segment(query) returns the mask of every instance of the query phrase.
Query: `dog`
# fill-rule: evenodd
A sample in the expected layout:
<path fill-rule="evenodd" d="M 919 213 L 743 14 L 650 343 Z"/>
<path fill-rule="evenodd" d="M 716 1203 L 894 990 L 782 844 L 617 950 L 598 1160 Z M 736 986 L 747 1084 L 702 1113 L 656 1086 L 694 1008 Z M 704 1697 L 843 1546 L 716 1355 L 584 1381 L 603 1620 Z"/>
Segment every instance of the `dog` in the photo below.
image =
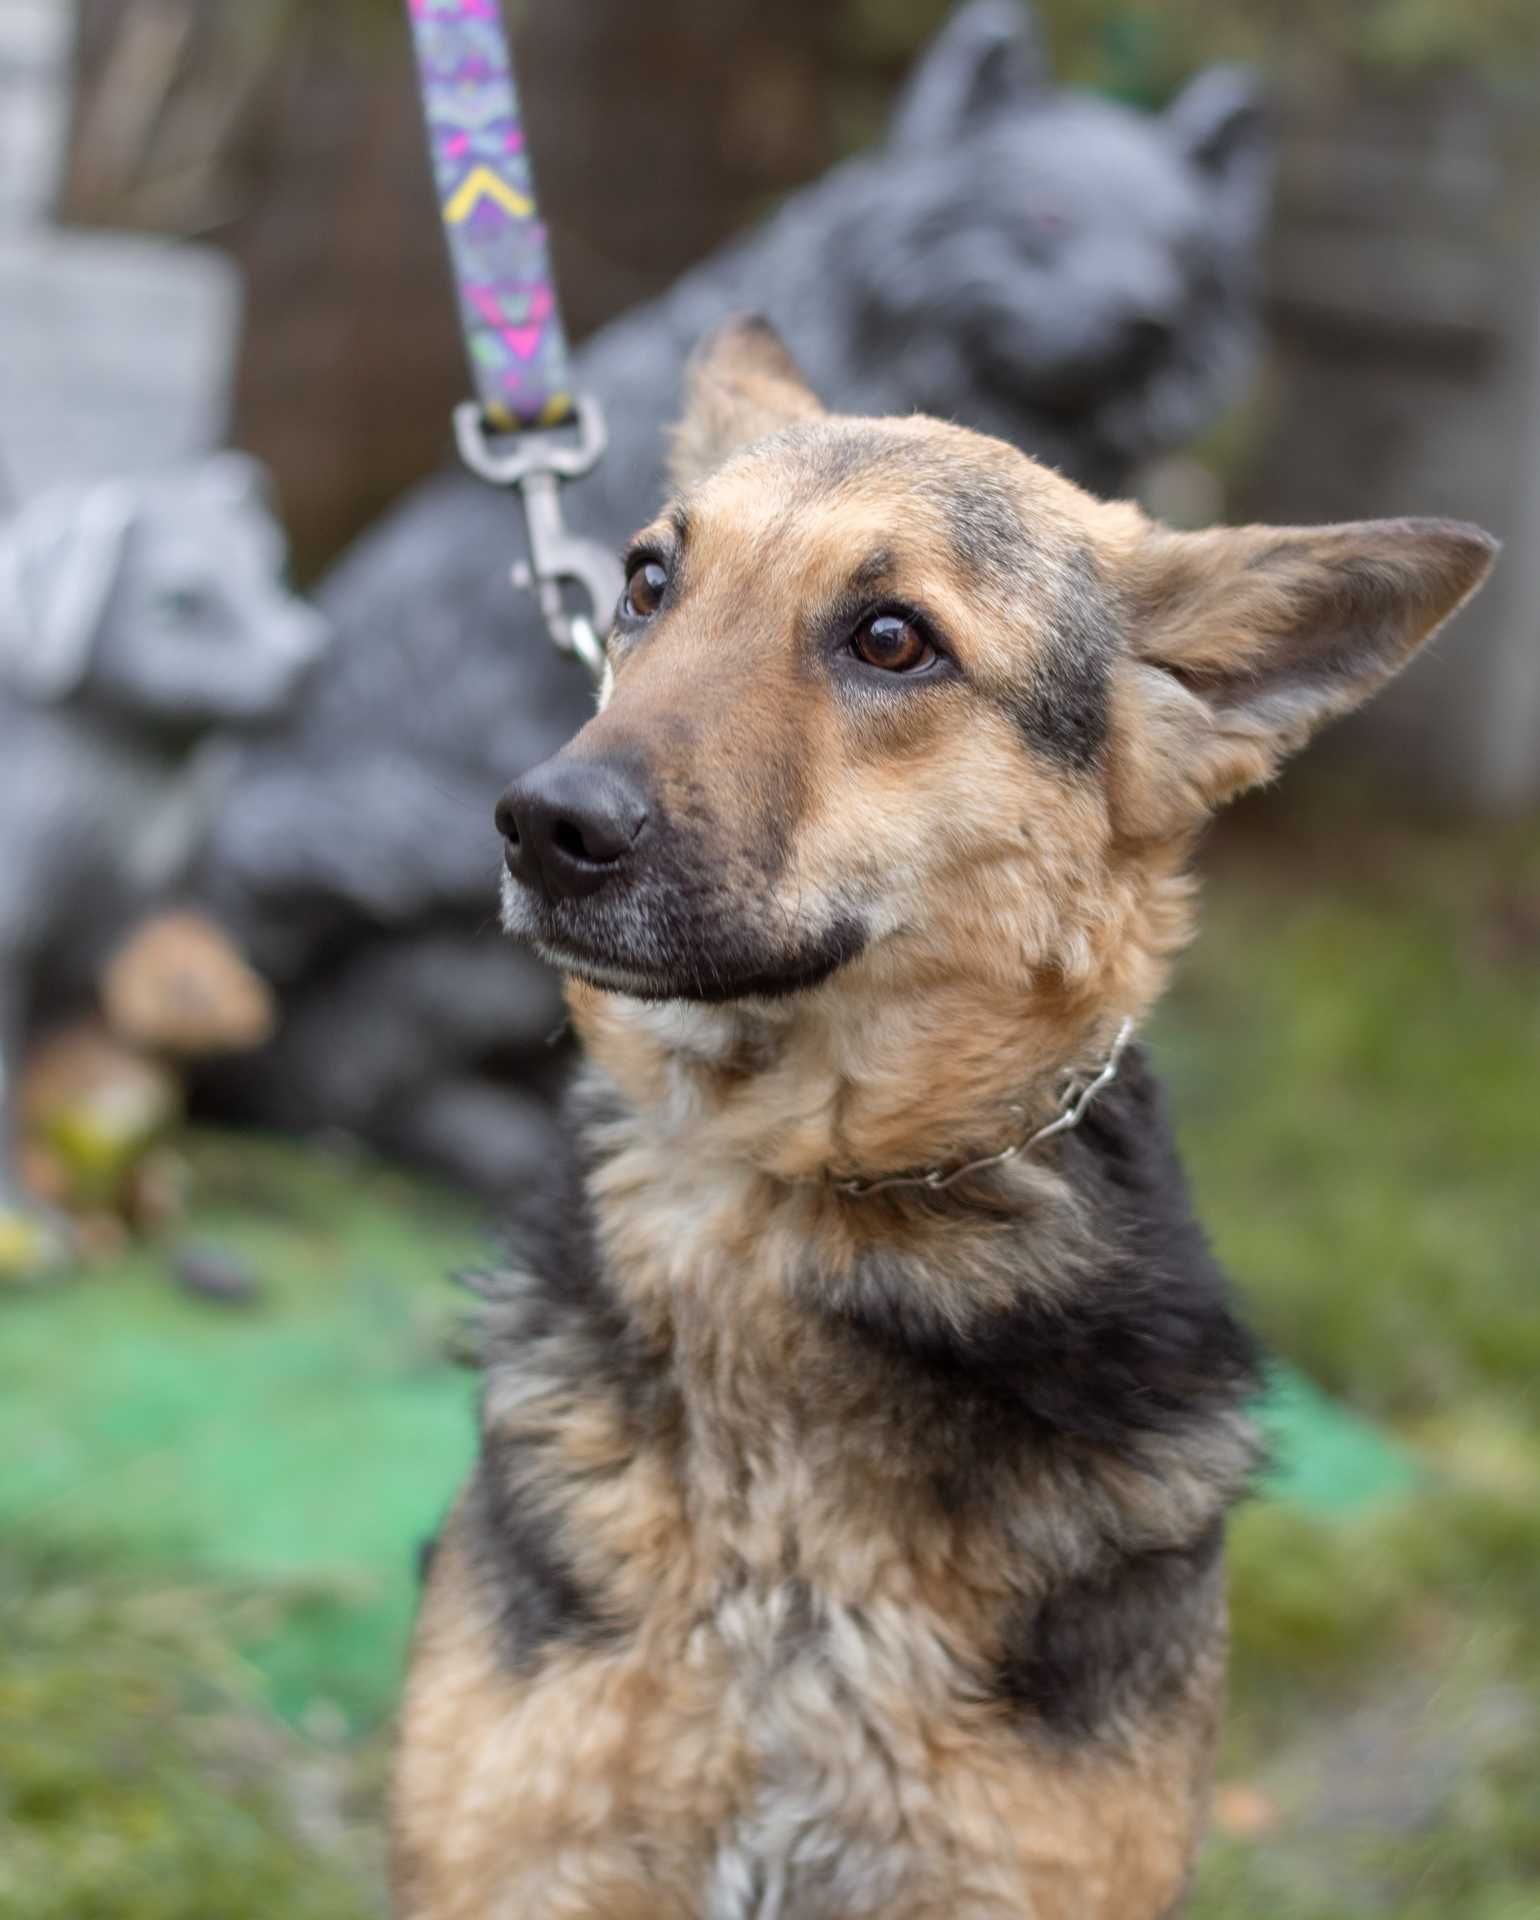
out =
<path fill-rule="evenodd" d="M 1190 850 L 1208 815 L 1385 682 L 1484 579 L 1496 548 L 1478 528 L 1434 519 L 1170 533 L 1130 504 L 1104 504 L 1007 445 L 934 420 L 826 415 L 769 327 L 739 322 L 702 351 L 672 449 L 674 500 L 632 543 L 597 716 L 499 800 L 505 928 L 560 968 L 586 1057 L 574 1094 L 574 1186 L 490 1310 L 479 1458 L 435 1552 L 410 1665 L 393 1794 L 394 1880 L 406 1918 L 801 1920 L 1161 1920 L 1182 1911 L 1203 1826 L 1225 1667 L 1224 1520 L 1255 1468 L 1258 1356 L 1192 1214 L 1155 1077 L 1135 1040 L 1194 921 Z"/>

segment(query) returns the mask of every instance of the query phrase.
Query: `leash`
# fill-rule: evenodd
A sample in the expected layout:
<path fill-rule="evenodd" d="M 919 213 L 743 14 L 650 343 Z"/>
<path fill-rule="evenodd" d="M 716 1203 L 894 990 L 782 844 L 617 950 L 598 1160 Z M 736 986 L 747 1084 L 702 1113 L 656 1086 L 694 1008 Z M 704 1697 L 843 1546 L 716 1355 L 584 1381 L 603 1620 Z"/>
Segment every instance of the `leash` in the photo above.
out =
<path fill-rule="evenodd" d="M 454 427 L 460 457 L 472 472 L 489 483 L 519 491 L 528 530 L 531 562 L 514 567 L 514 585 L 536 593 L 553 644 L 580 659 L 596 679 L 603 671 L 603 631 L 624 587 L 619 560 L 599 543 L 568 533 L 562 517 L 559 482 L 588 472 L 606 449 L 606 430 L 597 400 L 575 394 L 570 383 L 570 357 L 551 274 L 546 228 L 540 218 L 499 0 L 407 0 L 434 179 L 476 397 L 455 408 Z M 587 605 L 569 606 L 569 584 Z"/>

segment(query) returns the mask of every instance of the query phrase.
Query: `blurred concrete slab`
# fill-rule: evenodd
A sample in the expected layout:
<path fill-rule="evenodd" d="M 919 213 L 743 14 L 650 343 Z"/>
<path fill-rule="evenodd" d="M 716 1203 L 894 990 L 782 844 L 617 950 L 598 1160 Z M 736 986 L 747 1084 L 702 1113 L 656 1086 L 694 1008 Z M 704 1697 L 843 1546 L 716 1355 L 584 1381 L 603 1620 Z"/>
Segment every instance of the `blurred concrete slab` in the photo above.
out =
<path fill-rule="evenodd" d="M 0 0 L 0 514 L 50 486 L 148 470 L 209 450 L 225 439 L 242 302 L 241 277 L 226 257 L 210 249 L 143 236 L 58 230 L 47 224 L 60 183 L 68 132 L 76 9 L 72 0 Z"/>
<path fill-rule="evenodd" d="M 0 481 L 14 504 L 51 485 L 156 468 L 218 445 L 225 436 L 241 308 L 240 276 L 228 259 L 208 248 L 133 235 L 66 233 L 39 227 L 0 234 Z"/>
<path fill-rule="evenodd" d="M 67 69 L 74 31 L 74 8 L 70 0 L 4 0 L 0 5 L 0 225 L 41 216 L 51 204 L 59 182 L 69 119 Z"/>

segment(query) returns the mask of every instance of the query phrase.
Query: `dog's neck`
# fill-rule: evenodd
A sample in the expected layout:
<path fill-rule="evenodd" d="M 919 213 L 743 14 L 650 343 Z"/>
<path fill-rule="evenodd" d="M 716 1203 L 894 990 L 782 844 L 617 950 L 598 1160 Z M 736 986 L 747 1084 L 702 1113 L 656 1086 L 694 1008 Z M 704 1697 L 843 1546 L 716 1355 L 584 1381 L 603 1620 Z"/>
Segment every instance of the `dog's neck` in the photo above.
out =
<path fill-rule="evenodd" d="M 782 1001 L 724 1006 L 646 1003 L 574 983 L 568 998 L 594 1067 L 576 1106 L 592 1257 L 627 1334 L 688 1411 L 669 1431 L 687 1436 L 694 1527 L 729 1543 L 731 1564 L 784 1569 L 788 1541 L 818 1584 L 840 1592 L 846 1573 L 822 1559 L 819 1542 L 842 1537 L 837 1517 L 857 1509 L 902 1535 L 936 1489 L 938 1462 L 975 1461 L 962 1476 L 975 1487 L 1001 1473 L 1027 1475 L 1041 1504 L 1045 1435 L 1074 1432 L 1111 1461 L 1092 1547 L 1125 1534 L 1145 1547 L 1185 1539 L 1247 1471 L 1251 1445 L 1233 1409 L 1247 1362 L 1226 1357 L 1233 1332 L 1214 1293 L 1201 1237 L 1189 1220 L 1147 1068 L 1135 1053 L 1071 1156 L 1026 1153 L 984 1191 L 964 1183 L 943 1208 L 845 1196 L 828 1181 L 967 1159 L 1019 1136 L 1018 1111 L 1040 1123 L 1060 1110 L 1065 1070 L 1086 1074 L 1103 1065 L 1123 1018 L 1141 1018 L 1158 991 L 1166 955 L 1149 950 L 1149 963 L 1100 972 L 1081 991 L 1004 995 L 980 972 L 914 981 L 898 996 L 887 959 L 855 961 L 821 987 Z M 1160 1340 L 1142 1339 L 1151 1283 L 1116 1197 L 1133 1191 L 1136 1238 L 1161 1214 L 1160 1247 L 1194 1300 L 1163 1319 Z M 1202 1457 L 1172 1432 L 1189 1424 L 1206 1436 Z"/>
<path fill-rule="evenodd" d="M 938 1460 L 979 1459 L 970 1486 L 998 1472 L 1037 1474 L 1046 1433 L 1074 1432 L 1112 1460 L 1093 1545 L 1112 1535 L 1162 1545 L 1185 1537 L 1248 1468 L 1251 1444 L 1233 1410 L 1246 1360 L 1210 1362 L 1233 1332 L 1209 1286 L 1206 1251 L 1166 1164 L 1171 1149 L 1138 1054 L 1097 1105 L 1070 1172 L 1058 1154 L 1026 1154 L 985 1191 L 964 1184 L 945 1207 L 903 1207 L 829 1190 L 829 1173 L 890 1171 L 967 1155 L 1000 1142 L 1014 1103 L 1044 1120 L 1059 1108 L 1063 1070 L 1099 1067 L 1116 1032 L 1113 1007 L 1084 1005 L 1076 1026 L 1046 1002 L 1004 1012 L 941 982 L 906 1024 L 861 1007 L 847 979 L 832 1007 L 821 990 L 760 1009 L 651 1006 L 583 986 L 570 989 L 574 1015 L 596 1065 L 578 1107 L 593 1253 L 620 1318 L 685 1405 L 695 1526 L 720 1529 L 736 1564 L 783 1565 L 785 1542 L 834 1591 L 844 1576 L 816 1558 L 842 1512 L 882 1513 L 896 1534 L 935 1489 Z M 1128 1186 L 1139 1223 L 1161 1219 L 1158 1253 L 1196 1296 L 1144 1342 L 1151 1278 L 1115 1204 Z M 1189 1460 L 1171 1431 L 1190 1423 L 1213 1443 Z M 752 1551 L 740 1525 L 747 1514 L 760 1531 Z M 1181 1399 L 1181 1418 L 1154 1411 Z"/>
<path fill-rule="evenodd" d="M 949 1166 L 1001 1149 L 1059 1112 L 1067 1075 L 1088 1077 L 1102 1065 L 1124 1018 L 1141 1016 L 1149 1002 L 1044 991 L 1003 1004 L 986 982 L 967 978 L 931 983 L 924 993 L 895 997 L 879 971 L 851 976 L 788 1000 L 705 1006 L 682 1003 L 649 1004 L 579 985 L 568 988 L 573 1017 L 590 1055 L 631 1103 L 698 1164 L 731 1161 L 785 1183 L 883 1176 Z"/>
<path fill-rule="evenodd" d="M 1192 934 L 1192 893 L 1182 846 L 1117 894 L 1117 910 L 1083 931 L 1076 958 L 1052 964 L 1011 953 L 987 924 L 928 950 L 881 941 L 818 987 L 785 997 L 711 1005 L 683 1002 L 647 1003 L 571 980 L 567 991 L 574 1024 L 588 1053 L 630 1105 L 697 1165 L 730 1164 L 789 1183 L 857 1177 L 868 1179 L 959 1163 L 998 1150 L 1059 1111 L 1067 1076 L 1084 1078 L 1101 1068 L 1124 1021 L 1140 1025 L 1164 989 L 1173 959 Z"/>

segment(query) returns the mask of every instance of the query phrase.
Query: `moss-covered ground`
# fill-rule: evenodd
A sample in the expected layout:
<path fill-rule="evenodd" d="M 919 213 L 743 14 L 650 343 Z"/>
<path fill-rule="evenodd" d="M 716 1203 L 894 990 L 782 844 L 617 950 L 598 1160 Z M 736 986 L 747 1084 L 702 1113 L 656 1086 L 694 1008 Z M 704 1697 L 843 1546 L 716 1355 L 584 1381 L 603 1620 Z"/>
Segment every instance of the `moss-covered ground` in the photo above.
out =
<path fill-rule="evenodd" d="M 1533 1920 L 1540 1904 L 1540 833 L 1377 829 L 1348 798 L 1322 790 L 1305 816 L 1254 809 L 1209 850 L 1206 924 L 1155 1036 L 1175 1097 L 1201 1206 L 1259 1324 L 1280 1354 L 1385 1435 L 1390 1450 L 1350 1498 L 1320 1497 L 1350 1485 L 1362 1435 L 1302 1409 L 1285 1416 L 1285 1445 L 1302 1434 L 1299 1497 L 1254 1501 L 1233 1530 L 1234 1686 L 1215 1828 L 1197 1893 L 1197 1920 Z M 372 1722 L 411 1598 L 410 1554 L 466 1448 L 465 1384 L 436 1358 L 453 1299 L 432 1280 L 477 1242 L 475 1217 L 413 1181 L 260 1142 L 206 1141 L 194 1152 L 196 1231 L 240 1239 L 270 1290 L 241 1326 L 245 1361 L 219 1376 L 223 1420 L 195 1422 L 174 1381 L 229 1366 L 232 1314 L 175 1296 L 151 1248 L 55 1293 L 0 1304 L 0 1920 L 357 1920 L 380 1912 L 378 1841 L 384 1731 Z M 260 1424 L 264 1469 L 238 1525 L 217 1505 Z M 316 1293 L 331 1339 L 288 1340 L 278 1308 Z"/>

